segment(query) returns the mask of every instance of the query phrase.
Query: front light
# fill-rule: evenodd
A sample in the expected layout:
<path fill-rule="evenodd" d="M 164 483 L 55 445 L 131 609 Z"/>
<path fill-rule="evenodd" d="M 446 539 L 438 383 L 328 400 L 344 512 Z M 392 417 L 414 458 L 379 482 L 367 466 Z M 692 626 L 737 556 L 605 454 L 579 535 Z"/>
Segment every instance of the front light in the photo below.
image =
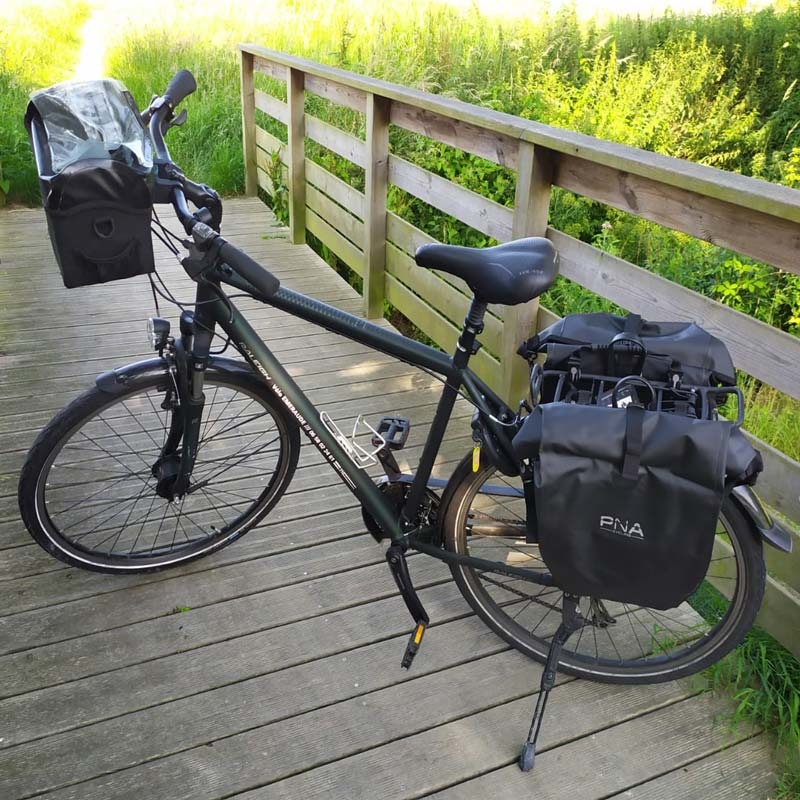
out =
<path fill-rule="evenodd" d="M 160 350 L 165 347 L 170 331 L 170 325 L 169 321 L 158 317 L 153 317 L 148 319 L 147 324 L 148 340 L 153 349 Z"/>

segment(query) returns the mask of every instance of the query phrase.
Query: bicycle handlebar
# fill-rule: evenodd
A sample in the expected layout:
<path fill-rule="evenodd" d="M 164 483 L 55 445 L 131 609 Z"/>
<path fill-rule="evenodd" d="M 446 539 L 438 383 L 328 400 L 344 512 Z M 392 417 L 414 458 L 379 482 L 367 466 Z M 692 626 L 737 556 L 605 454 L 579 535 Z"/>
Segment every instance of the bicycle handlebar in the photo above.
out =
<path fill-rule="evenodd" d="M 166 124 L 171 120 L 175 107 L 197 88 L 196 80 L 189 70 L 181 69 L 172 79 L 164 95 L 153 100 L 145 115 L 156 155 L 156 160 L 159 170 L 158 180 L 169 189 L 168 196 L 179 220 L 190 235 L 198 224 L 204 225 L 203 248 L 208 250 L 214 239 L 221 238 L 190 211 L 187 202 L 187 189 L 191 199 L 202 194 L 203 187 L 188 180 L 171 159 L 164 137 Z M 280 280 L 242 251 L 223 239 L 216 249 L 219 258 L 259 291 L 264 299 L 274 296 L 280 286 Z"/>
<path fill-rule="evenodd" d="M 189 95 L 193 93 L 197 88 L 197 83 L 192 73 L 185 69 L 182 69 L 174 75 L 167 89 L 164 94 L 164 98 L 170 106 L 173 109 Z"/>

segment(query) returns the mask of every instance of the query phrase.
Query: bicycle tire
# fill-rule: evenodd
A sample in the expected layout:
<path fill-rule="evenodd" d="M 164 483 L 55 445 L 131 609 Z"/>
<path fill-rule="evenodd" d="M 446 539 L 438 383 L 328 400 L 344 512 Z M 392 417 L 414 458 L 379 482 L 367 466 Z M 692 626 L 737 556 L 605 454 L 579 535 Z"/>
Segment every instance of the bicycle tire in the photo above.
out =
<path fill-rule="evenodd" d="M 39 435 L 28 455 L 21 474 L 18 493 L 21 516 L 34 540 L 49 553 L 68 564 L 90 570 L 111 573 L 147 573 L 183 564 L 217 551 L 241 537 L 270 511 L 290 483 L 300 454 L 299 426 L 257 378 L 243 370 L 214 369 L 213 361 L 205 376 L 205 406 L 192 483 L 185 496 L 171 503 L 156 493 L 152 466 L 160 454 L 171 412 L 163 406 L 173 379 L 165 367 L 131 377 L 119 393 L 111 394 L 95 385 L 58 413 Z"/>
<path fill-rule="evenodd" d="M 761 603 L 765 582 L 765 569 L 758 534 L 731 498 L 723 502 L 714 554 L 705 579 L 685 604 L 666 612 L 618 603 L 602 604 L 612 609 L 612 624 L 603 618 L 602 609 L 589 598 L 581 598 L 580 607 L 585 619 L 592 619 L 564 645 L 559 666 L 566 673 L 601 682 L 640 684 L 666 681 L 696 673 L 722 658 L 740 642 L 753 623 Z M 506 478 L 485 462 L 473 473 L 471 453 L 456 468 L 444 494 L 440 514 L 444 543 L 449 550 L 547 572 L 536 545 L 524 543 L 524 503 L 519 478 Z M 477 615 L 493 630 L 517 650 L 544 663 L 552 636 L 561 618 L 561 589 L 543 586 L 455 564 L 450 567 L 460 591 Z M 513 531 L 512 535 L 498 536 L 497 531 Z"/>

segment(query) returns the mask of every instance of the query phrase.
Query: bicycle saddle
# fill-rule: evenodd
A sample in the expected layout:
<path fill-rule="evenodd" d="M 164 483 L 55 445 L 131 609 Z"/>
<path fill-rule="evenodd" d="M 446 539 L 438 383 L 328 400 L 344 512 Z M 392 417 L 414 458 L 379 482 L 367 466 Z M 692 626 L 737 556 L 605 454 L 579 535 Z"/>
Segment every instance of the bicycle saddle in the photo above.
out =
<path fill-rule="evenodd" d="M 481 302 L 514 305 L 526 302 L 538 296 L 551 286 L 558 272 L 558 254 L 551 241 L 542 237 L 533 237 L 513 241 L 489 248 L 474 248 L 441 244 L 427 244 L 417 248 L 414 261 L 420 266 L 446 272 L 461 278 L 466 282 Z"/>

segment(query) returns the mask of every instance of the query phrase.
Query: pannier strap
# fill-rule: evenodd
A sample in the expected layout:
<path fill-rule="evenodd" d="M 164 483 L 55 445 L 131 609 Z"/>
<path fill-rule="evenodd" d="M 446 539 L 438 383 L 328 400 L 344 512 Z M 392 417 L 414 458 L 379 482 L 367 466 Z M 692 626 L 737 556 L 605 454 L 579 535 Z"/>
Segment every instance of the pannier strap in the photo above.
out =
<path fill-rule="evenodd" d="M 638 338 L 641 333 L 642 323 L 642 319 L 641 315 L 633 313 L 629 313 L 625 320 L 624 333 Z"/>
<path fill-rule="evenodd" d="M 624 450 L 624 457 L 622 469 L 622 477 L 629 480 L 637 481 L 643 443 L 644 408 L 632 405 L 626 408 L 626 424 Z"/>

